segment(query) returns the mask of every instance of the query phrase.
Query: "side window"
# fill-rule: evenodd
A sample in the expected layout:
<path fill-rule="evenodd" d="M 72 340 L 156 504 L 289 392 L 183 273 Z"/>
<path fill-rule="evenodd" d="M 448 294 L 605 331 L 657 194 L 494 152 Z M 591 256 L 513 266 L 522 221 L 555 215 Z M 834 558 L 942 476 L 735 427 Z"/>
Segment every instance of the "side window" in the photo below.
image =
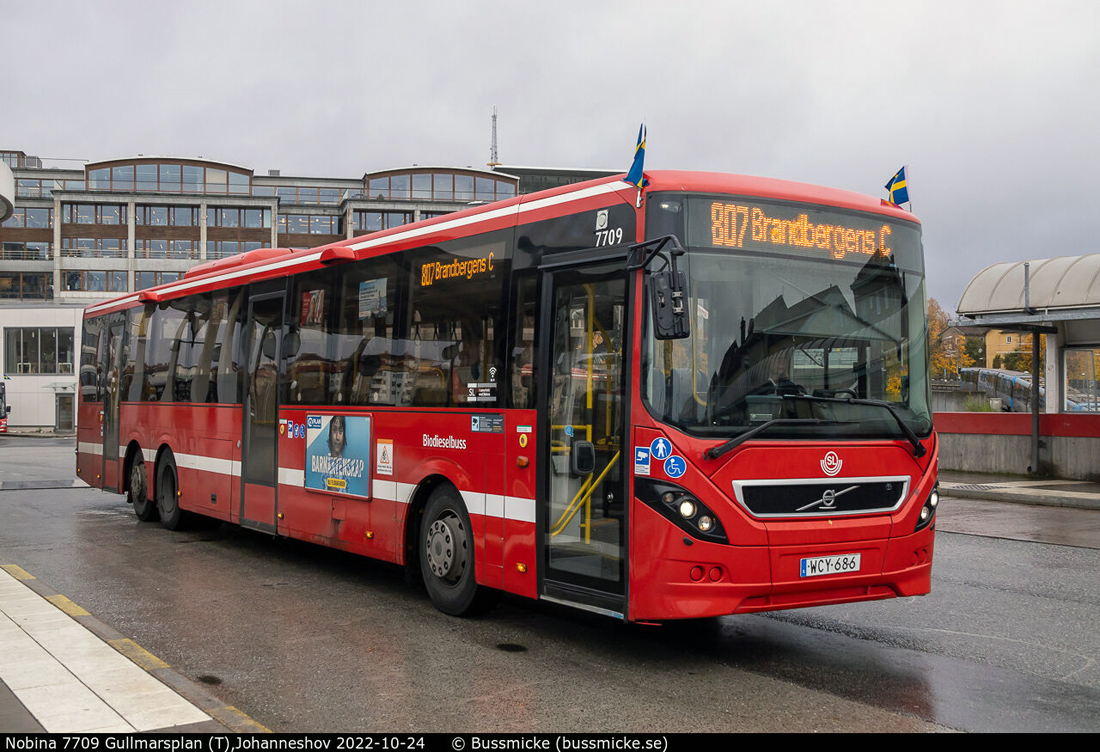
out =
<path fill-rule="evenodd" d="M 517 280 L 513 324 L 512 345 L 510 353 L 510 406 L 514 408 L 533 409 L 537 406 L 536 382 L 536 344 L 535 335 L 537 328 L 537 281 L 533 275 Z"/>
<path fill-rule="evenodd" d="M 470 406 L 497 407 L 504 404 L 504 359 L 501 352 L 504 328 L 503 291 L 508 269 L 505 242 L 479 238 L 477 242 L 422 249 L 408 254 L 411 263 L 410 296 L 410 329 L 405 349 L 406 377 L 410 403 L 416 406 Z"/>
<path fill-rule="evenodd" d="M 332 329 L 333 311 L 337 297 L 339 280 L 335 270 L 321 270 L 295 278 L 291 294 L 288 331 L 297 334 L 297 352 L 288 352 L 287 375 L 285 381 L 285 393 L 282 398 L 284 404 L 322 405 L 334 401 L 333 376 L 337 366 L 329 354 Z"/>
<path fill-rule="evenodd" d="M 400 283 L 403 273 L 394 256 L 365 261 L 342 271 L 334 323 L 328 339 L 328 359 L 330 363 L 330 401 L 339 404 L 364 405 L 408 405 L 408 396 L 406 369 L 401 342 L 395 341 L 396 329 L 400 325 L 404 296 Z"/>
<path fill-rule="evenodd" d="M 186 312 L 171 306 L 169 302 L 162 302 L 152 312 L 145 351 L 145 374 L 143 392 L 143 398 L 148 401 L 173 401 L 174 397 L 178 356 L 179 342 L 186 324 Z"/>
<path fill-rule="evenodd" d="M 99 389 L 101 367 L 98 356 L 99 342 L 102 329 L 102 319 L 86 319 L 83 324 L 79 375 L 81 398 L 84 403 L 93 403 L 102 402 L 102 395 Z"/>

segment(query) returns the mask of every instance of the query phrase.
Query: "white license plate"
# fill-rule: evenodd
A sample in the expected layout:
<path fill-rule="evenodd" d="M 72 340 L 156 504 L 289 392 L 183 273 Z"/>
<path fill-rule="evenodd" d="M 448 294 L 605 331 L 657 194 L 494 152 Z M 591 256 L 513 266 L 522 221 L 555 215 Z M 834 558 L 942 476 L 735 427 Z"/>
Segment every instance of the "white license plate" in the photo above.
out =
<path fill-rule="evenodd" d="M 835 574 L 842 574 L 859 572 L 861 563 L 861 555 L 857 553 L 806 558 L 800 560 L 800 576 L 804 578 Z"/>

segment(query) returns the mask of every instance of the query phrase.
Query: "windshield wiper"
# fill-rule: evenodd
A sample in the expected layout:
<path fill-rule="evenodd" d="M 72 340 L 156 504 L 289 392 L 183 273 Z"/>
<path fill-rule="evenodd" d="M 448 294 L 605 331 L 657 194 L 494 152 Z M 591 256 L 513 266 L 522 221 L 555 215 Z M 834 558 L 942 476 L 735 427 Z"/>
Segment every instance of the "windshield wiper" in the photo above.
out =
<path fill-rule="evenodd" d="M 834 424 L 840 421 L 808 418 L 794 418 L 792 419 L 771 419 L 736 437 L 719 445 L 709 448 L 704 452 L 704 456 L 709 459 L 716 459 L 743 443 L 753 438 L 764 430 L 777 425 L 813 425 Z"/>
<path fill-rule="evenodd" d="M 854 397 L 832 397 L 808 395 L 781 395 L 785 399 L 802 400 L 818 402 L 827 402 L 862 405 L 876 407 L 887 410 L 907 439 L 913 445 L 913 453 L 915 457 L 920 457 L 927 453 L 919 438 L 913 430 L 895 410 L 893 405 L 888 402 Z"/>
<path fill-rule="evenodd" d="M 914 457 L 921 457 L 927 452 L 914 431 L 903 420 L 890 403 L 881 401 L 849 397 L 843 398 L 806 395 L 779 395 L 784 399 L 864 405 L 886 409 L 890 414 L 913 447 Z M 706 450 L 703 455 L 709 459 L 716 459 L 743 443 L 755 437 L 766 429 L 776 425 L 819 425 L 840 423 L 842 421 L 806 418 L 795 418 L 791 419 L 771 419 L 737 437 Z"/>

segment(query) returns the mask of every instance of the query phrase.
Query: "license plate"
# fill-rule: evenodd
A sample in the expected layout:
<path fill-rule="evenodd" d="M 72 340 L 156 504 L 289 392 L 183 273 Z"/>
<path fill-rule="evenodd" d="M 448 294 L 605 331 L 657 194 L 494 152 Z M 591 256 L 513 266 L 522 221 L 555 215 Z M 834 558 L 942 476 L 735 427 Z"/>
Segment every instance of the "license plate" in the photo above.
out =
<path fill-rule="evenodd" d="M 806 558 L 800 560 L 800 576 L 804 578 L 827 575 L 852 573 L 860 571 L 861 557 L 859 553 Z"/>

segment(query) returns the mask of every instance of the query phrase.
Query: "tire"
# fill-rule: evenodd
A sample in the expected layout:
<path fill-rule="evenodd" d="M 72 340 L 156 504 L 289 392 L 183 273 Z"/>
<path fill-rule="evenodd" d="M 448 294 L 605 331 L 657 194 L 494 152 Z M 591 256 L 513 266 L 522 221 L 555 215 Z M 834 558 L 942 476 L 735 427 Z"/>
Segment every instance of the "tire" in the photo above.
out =
<path fill-rule="evenodd" d="M 143 458 L 140 454 L 134 457 L 131 467 L 128 496 L 138 519 L 142 521 L 151 521 L 157 519 L 159 515 L 156 503 L 149 495 L 148 482 L 146 464 Z"/>
<path fill-rule="evenodd" d="M 495 602 L 498 592 L 478 585 L 475 576 L 475 555 L 469 515 L 457 491 L 452 486 L 443 486 L 432 492 L 422 518 L 419 537 L 419 559 L 422 576 L 432 602 L 441 612 L 455 616 L 472 616 L 488 610 Z"/>
<path fill-rule="evenodd" d="M 169 530 L 177 530 L 181 528 L 185 519 L 184 514 L 179 506 L 178 487 L 178 476 L 175 463 L 171 452 L 167 452 L 158 465 L 156 489 L 156 506 L 162 525 Z"/>

